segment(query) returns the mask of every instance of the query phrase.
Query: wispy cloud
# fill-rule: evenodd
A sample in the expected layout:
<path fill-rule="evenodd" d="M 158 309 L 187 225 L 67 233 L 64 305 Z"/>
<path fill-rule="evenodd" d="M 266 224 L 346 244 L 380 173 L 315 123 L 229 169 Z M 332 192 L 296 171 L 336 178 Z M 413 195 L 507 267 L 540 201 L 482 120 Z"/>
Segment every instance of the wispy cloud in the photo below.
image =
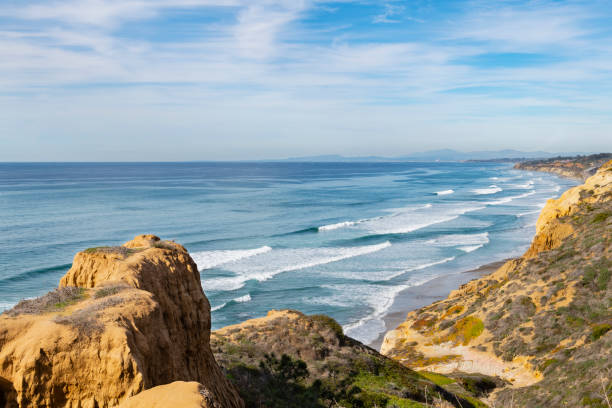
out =
<path fill-rule="evenodd" d="M 401 21 L 397 17 L 401 15 L 405 10 L 405 6 L 401 5 L 385 4 L 384 7 L 384 11 L 380 14 L 376 15 L 373 20 L 374 23 L 397 23 Z"/>
<path fill-rule="evenodd" d="M 127 133 L 146 132 L 163 145 L 162 132 L 184 132 L 182 153 L 231 158 L 292 154 L 323 152 L 350 145 L 356 154 L 369 153 L 371 136 L 376 134 L 383 150 L 414 150 L 463 144 L 457 137 L 470 139 L 476 148 L 490 143 L 490 131 L 498 126 L 502 135 L 520 131 L 523 136 L 510 138 L 508 143 L 543 143 L 533 148 L 546 148 L 544 139 L 533 137 L 549 124 L 570 140 L 572 135 L 589 134 L 595 144 L 608 139 L 612 106 L 612 52 L 606 7 L 596 4 L 543 1 L 524 3 L 515 1 L 454 3 L 453 9 L 424 7 L 415 18 L 404 2 L 388 2 L 372 21 L 372 3 L 360 1 L 270 0 L 58 0 L 22 3 L 13 0 L 0 6 L 0 14 L 6 23 L 0 32 L 0 130 L 6 160 L 43 135 L 71 141 L 92 134 L 125 140 Z M 379 24 L 412 19 L 427 20 L 427 24 Z M 434 135 L 423 145 L 414 145 L 422 134 Z M 170 144 L 158 154 L 181 147 Z"/>

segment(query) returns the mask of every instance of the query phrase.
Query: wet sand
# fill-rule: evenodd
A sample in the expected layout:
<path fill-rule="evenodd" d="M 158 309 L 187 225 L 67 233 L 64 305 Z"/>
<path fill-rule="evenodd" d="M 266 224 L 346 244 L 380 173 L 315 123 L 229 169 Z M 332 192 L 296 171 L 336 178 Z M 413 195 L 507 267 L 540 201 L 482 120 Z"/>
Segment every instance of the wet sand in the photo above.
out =
<path fill-rule="evenodd" d="M 411 311 L 430 304 L 436 301 L 444 299 L 448 296 L 451 291 L 472 280 L 490 274 L 496 270 L 508 260 L 501 260 L 484 265 L 476 269 L 438 277 L 419 286 L 410 287 L 400 293 L 395 300 L 388 313 L 383 318 L 386 327 L 385 332 L 378 337 L 375 341 L 368 345 L 379 351 L 386 332 L 394 329 L 405 320 L 407 313 Z"/>

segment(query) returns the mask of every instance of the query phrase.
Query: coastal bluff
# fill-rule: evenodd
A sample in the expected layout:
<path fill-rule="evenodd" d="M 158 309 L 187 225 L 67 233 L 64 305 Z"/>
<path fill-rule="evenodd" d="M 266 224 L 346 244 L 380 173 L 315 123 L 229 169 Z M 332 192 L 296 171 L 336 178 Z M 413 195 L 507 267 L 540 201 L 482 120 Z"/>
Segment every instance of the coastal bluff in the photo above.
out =
<path fill-rule="evenodd" d="M 564 157 L 560 157 L 537 160 L 529 160 L 517 163 L 514 166 L 515 169 L 544 172 L 555 174 L 566 178 L 575 179 L 583 181 L 596 173 L 603 164 L 612 159 L 612 153 L 601 153 L 586 156 Z"/>
<path fill-rule="evenodd" d="M 141 235 L 121 246 L 91 248 L 76 254 L 72 267 L 61 280 L 59 288 L 37 299 L 23 300 L 12 309 L 0 315 L 0 407 L 150 407 L 155 406 L 240 408 L 244 406 L 236 390 L 227 380 L 215 360 L 210 348 L 210 305 L 202 289 L 197 267 L 185 248 L 175 242 L 163 241 L 152 235 Z"/>
<path fill-rule="evenodd" d="M 536 407 L 605 407 L 612 394 L 612 303 L 612 161 L 608 161 L 581 185 L 571 188 L 556 199 L 549 200 L 540 214 L 532 244 L 523 256 L 509 261 L 492 274 L 472 281 L 451 292 L 448 298 L 409 313 L 405 321 L 385 336 L 380 352 L 414 369 L 446 374 L 458 371 L 489 375 L 503 379 L 506 385 L 493 391 L 485 401 L 492 406 Z"/>

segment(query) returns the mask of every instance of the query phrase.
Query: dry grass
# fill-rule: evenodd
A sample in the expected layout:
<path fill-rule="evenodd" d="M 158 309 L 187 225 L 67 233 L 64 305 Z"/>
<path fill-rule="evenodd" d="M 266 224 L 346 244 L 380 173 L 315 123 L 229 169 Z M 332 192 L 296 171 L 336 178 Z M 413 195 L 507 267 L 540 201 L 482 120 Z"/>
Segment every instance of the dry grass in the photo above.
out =
<path fill-rule="evenodd" d="M 50 292 L 38 298 L 22 300 L 10 310 L 4 312 L 4 314 L 11 316 L 17 316 L 21 314 L 37 314 L 60 311 L 69 305 L 74 304 L 85 298 L 86 291 L 85 289 L 76 287 L 63 287 Z"/>

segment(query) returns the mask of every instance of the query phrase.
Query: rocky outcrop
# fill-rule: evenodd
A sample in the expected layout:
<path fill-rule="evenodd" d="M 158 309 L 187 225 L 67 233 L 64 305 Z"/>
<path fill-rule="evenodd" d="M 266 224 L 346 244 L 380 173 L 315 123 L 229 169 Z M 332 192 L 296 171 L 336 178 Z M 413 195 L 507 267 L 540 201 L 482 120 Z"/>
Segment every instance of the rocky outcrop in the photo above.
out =
<path fill-rule="evenodd" d="M 196 265 L 183 246 L 145 234 L 119 247 L 91 248 L 77 254 L 72 267 L 62 279 L 57 290 L 37 299 L 22 301 L 16 307 L 0 316 L 0 397 L 6 400 L 8 406 L 48 407 L 111 407 L 144 390 L 177 381 L 194 381 L 200 383 L 211 397 L 209 407 L 242 407 L 241 400 L 216 363 L 210 349 L 210 307 L 202 289 Z"/>
<path fill-rule="evenodd" d="M 608 357 L 612 349 L 612 312 L 609 305 L 612 295 L 612 164 L 610 160 L 582 185 L 568 190 L 557 200 L 549 200 L 538 219 L 536 236 L 530 248 L 522 257 L 508 262 L 492 274 L 470 282 L 450 294 L 447 299 L 409 313 L 405 322 L 385 336 L 381 352 L 413 368 L 424 369 L 446 374 L 459 370 L 501 377 L 509 383 L 505 390 L 495 392 L 490 399 L 495 406 L 604 406 L 605 394 L 612 392 L 612 362 Z"/>

